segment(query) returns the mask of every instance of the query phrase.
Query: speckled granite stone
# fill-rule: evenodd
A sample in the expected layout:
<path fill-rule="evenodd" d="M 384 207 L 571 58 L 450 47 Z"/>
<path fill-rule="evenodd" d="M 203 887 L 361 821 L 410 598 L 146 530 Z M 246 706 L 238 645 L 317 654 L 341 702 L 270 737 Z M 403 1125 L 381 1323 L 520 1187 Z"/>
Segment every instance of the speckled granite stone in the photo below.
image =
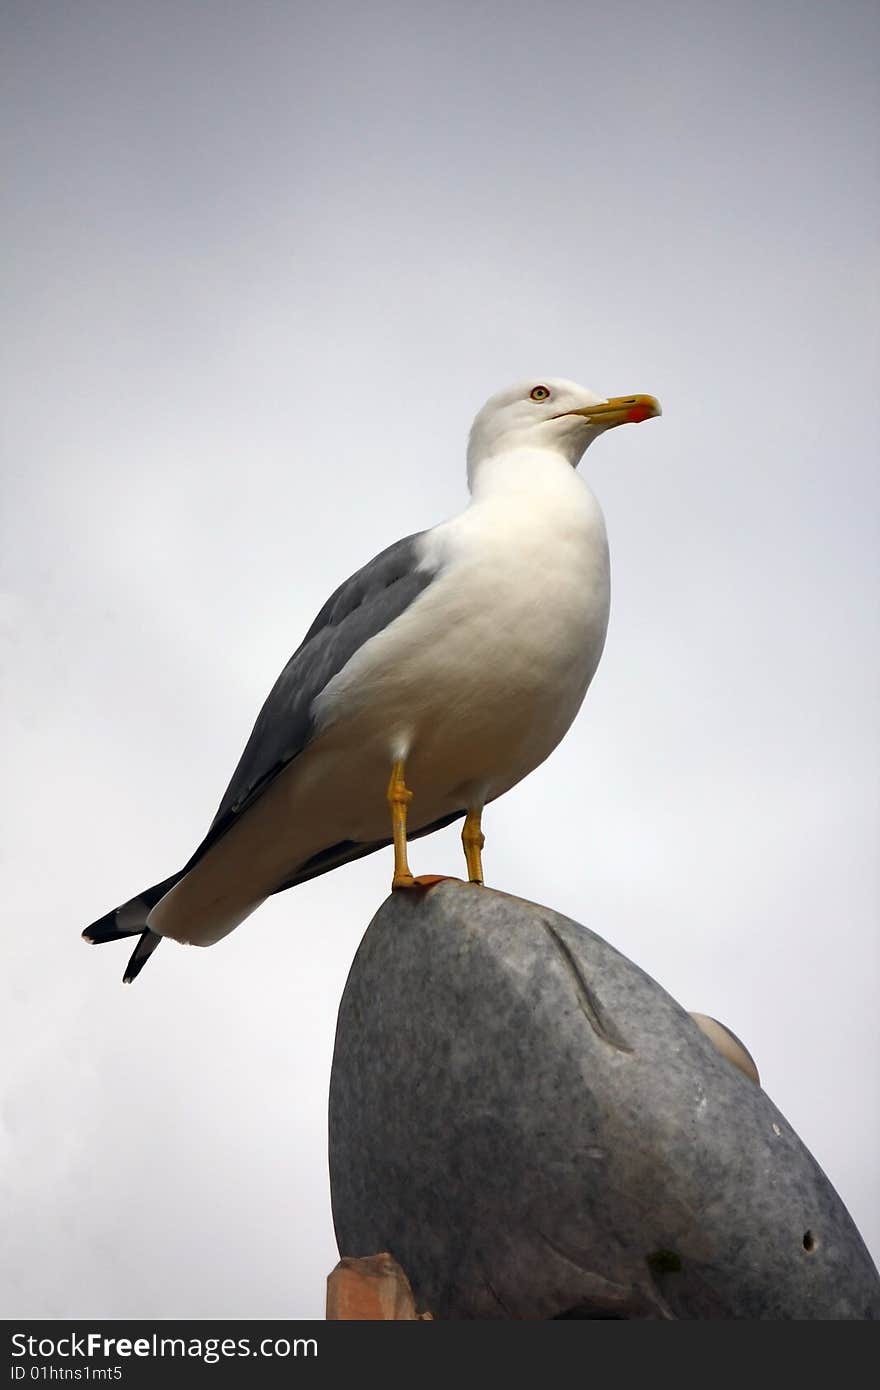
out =
<path fill-rule="evenodd" d="M 595 934 L 551 910 L 485 889 L 447 881 L 425 893 L 396 893 L 383 904 L 362 941 L 340 1007 L 330 1095 L 330 1159 L 333 1209 L 340 1254 L 359 1257 L 389 1250 L 408 1274 L 419 1306 L 447 1319 L 649 1318 L 860 1319 L 880 1317 L 880 1280 L 853 1222 L 828 1180 L 767 1095 L 714 1049 L 685 1011 L 657 984 Z"/>

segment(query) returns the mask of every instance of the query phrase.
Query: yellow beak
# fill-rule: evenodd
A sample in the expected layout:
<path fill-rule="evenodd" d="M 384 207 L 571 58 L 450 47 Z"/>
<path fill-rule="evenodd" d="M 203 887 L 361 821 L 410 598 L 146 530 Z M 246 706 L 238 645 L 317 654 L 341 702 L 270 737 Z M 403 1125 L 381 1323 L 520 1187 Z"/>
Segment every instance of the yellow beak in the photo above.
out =
<path fill-rule="evenodd" d="M 661 408 L 657 399 L 649 395 L 633 395 L 625 397 L 613 398 L 601 404 L 581 408 L 566 413 L 582 416 L 599 426 L 606 428 L 625 423 L 638 423 L 650 418 L 662 415 Z"/>

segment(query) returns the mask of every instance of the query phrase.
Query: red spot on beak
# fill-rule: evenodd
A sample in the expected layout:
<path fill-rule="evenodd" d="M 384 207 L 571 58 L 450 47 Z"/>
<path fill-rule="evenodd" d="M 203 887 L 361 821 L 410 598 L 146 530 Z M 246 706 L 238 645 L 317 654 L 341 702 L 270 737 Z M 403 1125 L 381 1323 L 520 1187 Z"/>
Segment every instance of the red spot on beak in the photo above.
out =
<path fill-rule="evenodd" d="M 636 405 L 629 410 L 626 418 L 628 422 L 639 423 L 650 417 L 651 413 L 647 407 L 643 405 Z"/>

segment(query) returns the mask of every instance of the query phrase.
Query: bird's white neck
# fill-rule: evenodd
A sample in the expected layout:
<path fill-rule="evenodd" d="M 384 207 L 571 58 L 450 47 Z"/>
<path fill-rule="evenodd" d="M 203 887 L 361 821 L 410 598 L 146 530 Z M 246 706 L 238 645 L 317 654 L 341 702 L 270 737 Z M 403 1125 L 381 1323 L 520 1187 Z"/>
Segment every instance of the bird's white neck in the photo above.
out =
<path fill-rule="evenodd" d="M 574 495 L 585 486 L 568 459 L 558 450 L 524 446 L 469 461 L 468 480 L 473 500 L 477 502 L 493 497 L 529 495 L 536 498 L 546 491 L 570 490 Z"/>
<path fill-rule="evenodd" d="M 473 476 L 470 504 L 457 516 L 426 533 L 422 543 L 424 564 L 439 571 L 451 564 L 473 564 L 483 577 L 492 570 L 505 585 L 512 566 L 543 574 L 552 588 L 561 571 L 572 577 L 577 592 L 594 596 L 602 614 L 600 626 L 607 622 L 608 560 L 607 539 L 601 507 L 584 480 L 558 451 L 531 447 L 488 455 L 481 460 Z"/>

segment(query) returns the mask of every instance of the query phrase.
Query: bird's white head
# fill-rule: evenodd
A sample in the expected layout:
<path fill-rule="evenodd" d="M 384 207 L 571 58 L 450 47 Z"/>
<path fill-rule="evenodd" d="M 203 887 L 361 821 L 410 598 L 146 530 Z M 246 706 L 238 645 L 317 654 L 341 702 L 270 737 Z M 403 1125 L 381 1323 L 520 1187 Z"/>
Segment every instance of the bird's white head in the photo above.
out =
<path fill-rule="evenodd" d="M 511 387 L 491 397 L 475 418 L 468 443 L 468 478 L 472 487 L 477 469 L 484 460 L 525 449 L 556 452 L 576 467 L 587 447 L 597 435 L 616 425 L 641 421 L 661 413 L 658 401 L 653 396 L 639 395 L 611 398 L 602 397 L 573 382 L 561 379 L 537 377 Z"/>

